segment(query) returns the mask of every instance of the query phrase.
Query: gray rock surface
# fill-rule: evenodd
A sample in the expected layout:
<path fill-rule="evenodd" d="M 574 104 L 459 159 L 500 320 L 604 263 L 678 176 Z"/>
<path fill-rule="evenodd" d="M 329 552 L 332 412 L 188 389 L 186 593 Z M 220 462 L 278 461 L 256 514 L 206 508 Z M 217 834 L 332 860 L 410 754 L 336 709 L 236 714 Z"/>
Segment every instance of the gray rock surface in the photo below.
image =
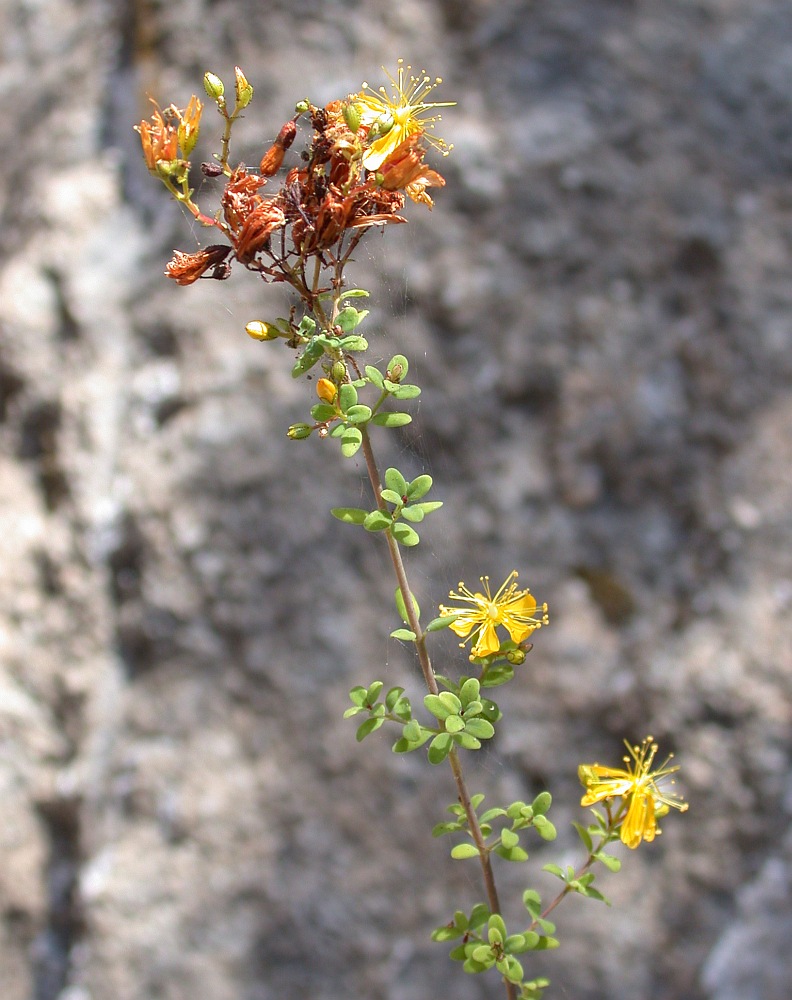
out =
<path fill-rule="evenodd" d="M 290 353 L 245 337 L 246 321 L 284 311 L 279 293 L 244 278 L 180 289 L 161 276 L 172 246 L 189 250 L 199 237 L 147 174 L 130 126 L 148 113 L 147 94 L 184 105 L 208 68 L 227 78 L 242 64 L 257 94 L 237 137 L 239 157 L 254 163 L 302 95 L 319 103 L 355 90 L 401 56 L 445 78 L 443 136 L 456 144 L 432 217 L 413 206 L 409 225 L 367 242 L 355 277 L 376 290 L 369 325 L 375 352 L 405 351 L 424 390 L 416 421 L 382 456 L 409 472 L 431 471 L 445 506 L 409 563 L 425 609 L 460 580 L 517 569 L 553 614 L 503 705 L 507 717 L 496 744 L 472 763 L 473 785 L 495 802 L 553 789 L 560 841 L 534 859 L 574 861 L 579 761 L 618 758 L 622 739 L 652 733 L 679 758 L 690 813 L 668 818 L 662 839 L 626 858 L 622 874 L 602 879 L 613 909 L 575 901 L 558 912 L 563 947 L 530 967 L 553 978 L 552 996 L 602 1000 L 773 1000 L 792 994 L 789 952 L 792 783 L 792 10 L 786 0 L 425 0 L 350 2 L 11 0 L 0 8 L 3 66 L 0 281 L 0 970 L 2 1000 L 373 1000 L 480 999 L 499 994 L 494 980 L 463 975 L 428 938 L 431 928 L 481 895 L 473 875 L 428 834 L 454 796 L 447 772 L 391 755 L 387 738 L 370 738 L 362 753 L 342 715 L 350 686 L 375 678 L 421 691 L 408 655 L 390 640 L 392 585 L 377 542 L 331 520 L 326 509 L 360 501 L 361 463 L 341 461 L 330 443 L 289 443 L 283 431 L 311 405 L 311 386 L 290 380 Z M 504 898 L 520 898 L 522 865 L 500 871 Z"/>

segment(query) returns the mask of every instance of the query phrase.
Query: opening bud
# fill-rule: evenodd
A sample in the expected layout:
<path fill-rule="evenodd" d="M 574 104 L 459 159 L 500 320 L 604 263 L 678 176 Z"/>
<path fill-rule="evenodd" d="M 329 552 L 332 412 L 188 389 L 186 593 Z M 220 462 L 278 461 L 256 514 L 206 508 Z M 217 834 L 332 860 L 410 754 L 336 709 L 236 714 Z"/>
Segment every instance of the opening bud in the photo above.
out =
<path fill-rule="evenodd" d="M 210 71 L 204 74 L 204 88 L 209 98 L 216 101 L 223 97 L 225 88 L 221 79 Z"/>
<path fill-rule="evenodd" d="M 236 106 L 239 110 L 248 106 L 253 96 L 253 88 L 248 81 L 240 67 L 235 66 L 235 84 Z"/>
<path fill-rule="evenodd" d="M 316 387 L 316 391 L 319 398 L 328 404 L 332 404 L 336 397 L 338 392 L 336 385 L 330 379 L 324 378 L 320 378 L 317 383 Z"/>
<path fill-rule="evenodd" d="M 245 331 L 252 339 L 260 341 L 269 341 L 277 339 L 279 335 L 279 331 L 273 326 L 262 321 L 251 321 L 245 326 Z"/>

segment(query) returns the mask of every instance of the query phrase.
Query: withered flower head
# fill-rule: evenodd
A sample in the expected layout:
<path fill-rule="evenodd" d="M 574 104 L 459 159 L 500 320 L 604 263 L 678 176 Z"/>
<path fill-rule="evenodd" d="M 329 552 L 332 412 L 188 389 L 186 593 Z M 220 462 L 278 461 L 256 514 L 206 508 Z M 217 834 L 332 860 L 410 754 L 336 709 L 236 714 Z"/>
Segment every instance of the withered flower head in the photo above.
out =
<path fill-rule="evenodd" d="M 262 201 L 246 217 L 240 229 L 232 238 L 234 242 L 235 256 L 242 264 L 251 262 L 259 251 L 265 246 L 273 231 L 285 225 L 286 218 L 283 212 L 273 200 Z"/>
<path fill-rule="evenodd" d="M 156 102 L 152 99 L 155 109 L 150 121 L 143 120 L 134 127 L 140 134 L 142 149 L 149 172 L 158 173 L 158 162 L 163 161 L 170 164 L 178 158 L 178 129 L 166 119 Z"/>
<path fill-rule="evenodd" d="M 292 144 L 295 138 L 297 130 L 296 122 L 292 120 L 283 125 L 273 144 L 264 155 L 260 163 L 260 172 L 263 177 L 269 177 L 274 175 L 282 164 L 285 152 Z"/>
<path fill-rule="evenodd" d="M 172 259 L 167 266 L 165 274 L 181 285 L 190 285 L 212 268 L 215 272 L 210 277 L 225 278 L 228 273 L 227 266 L 222 266 L 232 247 L 221 245 L 213 245 L 191 254 L 176 250 Z"/>
<path fill-rule="evenodd" d="M 404 190 L 413 201 L 423 203 L 431 210 L 433 202 L 426 192 L 426 188 L 444 186 L 446 182 L 441 175 L 427 166 L 423 161 L 426 150 L 420 145 L 420 135 L 414 134 L 399 145 L 383 164 L 378 172 L 382 176 L 381 187 L 386 191 Z"/>
<path fill-rule="evenodd" d="M 238 231 L 252 210 L 263 201 L 257 191 L 266 183 L 266 179 L 249 173 L 242 163 L 233 172 L 222 195 L 221 200 L 225 221 L 233 232 Z"/>

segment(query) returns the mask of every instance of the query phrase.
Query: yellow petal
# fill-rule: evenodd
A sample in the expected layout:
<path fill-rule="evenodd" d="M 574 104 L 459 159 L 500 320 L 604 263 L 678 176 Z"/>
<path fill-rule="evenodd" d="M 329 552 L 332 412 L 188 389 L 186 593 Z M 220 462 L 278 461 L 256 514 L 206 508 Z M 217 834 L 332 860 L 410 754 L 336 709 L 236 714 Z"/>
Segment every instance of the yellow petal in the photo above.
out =
<path fill-rule="evenodd" d="M 494 624 L 491 622 L 487 622 L 482 626 L 477 639 L 471 650 L 472 655 L 478 657 L 488 656 L 498 652 L 500 648 L 500 641 L 498 638 Z"/>

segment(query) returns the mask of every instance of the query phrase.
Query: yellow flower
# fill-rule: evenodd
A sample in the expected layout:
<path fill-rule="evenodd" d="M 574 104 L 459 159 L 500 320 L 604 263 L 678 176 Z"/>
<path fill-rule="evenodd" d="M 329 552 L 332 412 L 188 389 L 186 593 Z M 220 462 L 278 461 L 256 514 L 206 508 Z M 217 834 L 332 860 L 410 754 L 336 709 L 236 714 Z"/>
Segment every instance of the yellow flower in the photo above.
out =
<path fill-rule="evenodd" d="M 671 806 L 684 813 L 689 805 L 675 794 L 661 791 L 659 785 L 666 777 L 679 769 L 678 765 L 669 766 L 671 755 L 660 768 L 652 773 L 651 769 L 658 747 L 649 735 L 640 746 L 632 746 L 625 740 L 630 755 L 623 758 L 627 769 L 611 768 L 597 764 L 581 765 L 578 769 L 579 778 L 586 791 L 580 803 L 583 807 L 618 796 L 622 798 L 625 815 L 620 828 L 620 839 L 629 848 L 634 849 L 644 840 L 650 842 L 661 832 L 657 825 L 657 819 L 667 814 Z"/>
<path fill-rule="evenodd" d="M 400 58 L 395 79 L 385 71 L 393 87 L 391 95 L 382 86 L 376 92 L 365 82 L 362 90 L 354 100 L 360 112 L 360 124 L 368 127 L 368 134 L 371 144 L 363 156 L 362 163 L 367 170 L 376 171 L 404 140 L 417 133 L 423 134 L 440 119 L 440 115 L 427 115 L 433 108 L 453 106 L 456 102 L 428 103 L 423 99 L 443 80 L 437 78 L 433 81 L 423 73 L 417 77 L 410 75 L 409 82 L 405 84 L 405 72 L 410 73 L 411 66 L 405 68 Z M 427 141 L 446 156 L 451 147 L 438 137 L 426 135 Z"/>
<path fill-rule="evenodd" d="M 472 604 L 471 608 L 439 606 L 440 615 L 444 617 L 454 614 L 459 616 L 449 626 L 458 636 L 469 639 L 475 639 L 471 649 L 471 657 L 485 657 L 497 653 L 500 648 L 500 641 L 495 627 L 504 626 L 513 642 L 520 643 L 535 630 L 548 623 L 547 605 L 543 604 L 540 609 L 540 616 L 536 616 L 537 604 L 528 589 L 518 590 L 515 581 L 518 572 L 512 571 L 494 596 L 490 594 L 489 577 L 480 577 L 485 593 L 473 593 L 460 581 L 458 593 L 450 592 L 450 598 Z"/>

